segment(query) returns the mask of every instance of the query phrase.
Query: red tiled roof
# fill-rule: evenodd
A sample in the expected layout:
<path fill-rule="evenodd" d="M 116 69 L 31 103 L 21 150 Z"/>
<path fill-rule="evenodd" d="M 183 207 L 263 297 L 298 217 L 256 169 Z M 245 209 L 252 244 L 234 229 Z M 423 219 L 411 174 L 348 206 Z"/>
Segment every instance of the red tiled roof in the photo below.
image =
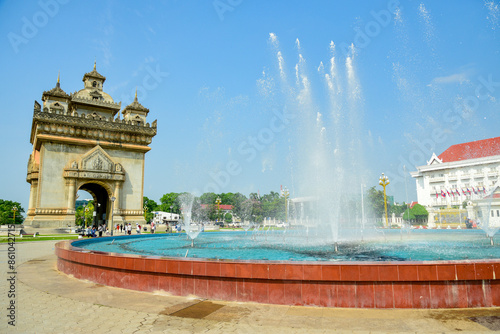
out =
<path fill-rule="evenodd" d="M 220 210 L 232 210 L 233 208 L 233 206 L 231 205 L 225 205 L 221 204 L 220 206 Z M 201 204 L 201 208 L 205 209 L 209 206 L 206 204 Z M 216 207 L 216 204 L 215 205 Z"/>
<path fill-rule="evenodd" d="M 480 158 L 491 156 L 500 155 L 500 137 L 493 138 L 481 140 L 460 144 L 452 145 L 440 155 L 439 154 L 439 159 L 443 162 L 461 161 L 464 160 Z"/>

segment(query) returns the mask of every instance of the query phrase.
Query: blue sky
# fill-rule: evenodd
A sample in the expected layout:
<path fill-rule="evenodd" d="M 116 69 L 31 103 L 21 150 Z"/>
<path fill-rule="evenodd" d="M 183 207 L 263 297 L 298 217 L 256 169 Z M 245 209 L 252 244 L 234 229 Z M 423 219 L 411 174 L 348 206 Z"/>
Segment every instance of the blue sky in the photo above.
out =
<path fill-rule="evenodd" d="M 307 78 L 310 85 L 311 111 L 329 115 L 329 97 L 320 63 L 327 71 L 332 54 L 329 43 L 334 42 L 340 87 L 347 91 L 348 74 L 343 64 L 352 56 L 358 97 L 355 107 L 341 109 L 346 113 L 356 112 L 358 123 L 353 130 L 361 144 L 363 182 L 368 186 L 377 185 L 380 172 L 388 174 L 392 181 L 387 191 L 399 201 L 406 200 L 404 164 L 408 172 L 425 163 L 435 151 L 438 155 L 453 144 L 498 136 L 500 92 L 500 1 L 260 1 L 238 0 L 184 1 L 92 1 L 45 0 L 37 1 L 1 1 L 0 6 L 0 57 L 2 69 L 0 92 L 4 107 L 0 127 L 2 162 L 0 166 L 0 198 L 18 201 L 27 209 L 30 185 L 25 182 L 27 161 L 32 148 L 29 142 L 33 103 L 40 100 L 43 91 L 53 88 L 60 70 L 62 87 L 68 94 L 83 88 L 82 77 L 97 61 L 97 70 L 107 78 L 103 89 L 124 106 L 131 102 L 137 86 L 140 103 L 150 109 L 149 120 L 158 119 L 158 132 L 146 157 L 145 195 L 158 201 L 163 193 L 212 189 L 222 192 L 267 193 L 286 185 L 292 190 L 292 196 L 301 196 L 293 166 L 300 159 L 310 159 L 305 151 L 295 152 L 292 144 L 301 141 L 293 127 L 274 132 L 263 145 L 254 146 L 254 153 L 242 153 L 241 147 L 251 147 L 251 139 L 265 134 L 277 112 L 298 106 L 295 99 L 302 83 L 295 84 L 295 65 L 304 58 L 300 79 Z M 408 200 L 416 200 L 414 181 L 407 174 Z M 280 78 L 278 50 L 283 59 L 289 87 Z M 233 172 L 228 178 L 220 177 L 225 173 Z M 347 47 L 353 43 L 354 53 Z M 295 93 L 286 93 L 287 86 Z"/>

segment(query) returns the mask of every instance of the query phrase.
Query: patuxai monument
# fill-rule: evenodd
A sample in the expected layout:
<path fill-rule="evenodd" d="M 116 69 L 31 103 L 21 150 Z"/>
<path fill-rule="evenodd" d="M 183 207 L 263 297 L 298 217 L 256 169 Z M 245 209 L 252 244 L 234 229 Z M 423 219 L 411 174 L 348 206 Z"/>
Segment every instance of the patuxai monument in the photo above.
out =
<path fill-rule="evenodd" d="M 42 104 L 35 101 L 30 141 L 34 148 L 28 161 L 27 180 L 31 185 L 29 204 L 25 225 L 37 228 L 65 228 L 75 225 L 75 202 L 78 190 L 84 190 L 91 194 L 94 200 L 96 222 L 109 224 L 110 215 L 113 223 L 144 223 L 143 208 L 143 195 L 145 155 L 150 149 L 149 145 L 157 132 L 157 120 L 150 124 L 146 121 L 149 110 L 140 104 L 137 99 L 137 92 L 133 102 L 121 110 L 121 102 L 117 103 L 102 89 L 106 78 L 97 72 L 95 62 L 93 70 L 83 76 L 84 89 L 68 95 L 60 86 L 60 81 L 58 76 L 56 87 L 42 93 Z"/>

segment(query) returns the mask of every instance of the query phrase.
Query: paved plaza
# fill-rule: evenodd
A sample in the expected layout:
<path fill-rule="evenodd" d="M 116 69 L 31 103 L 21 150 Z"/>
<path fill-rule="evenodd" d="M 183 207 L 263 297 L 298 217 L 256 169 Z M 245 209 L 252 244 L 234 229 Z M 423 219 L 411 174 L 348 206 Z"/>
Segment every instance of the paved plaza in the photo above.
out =
<path fill-rule="evenodd" d="M 471 333 L 500 332 L 500 310 L 495 308 L 447 310 L 392 310 L 325 308 L 303 307 L 201 300 L 196 298 L 170 296 L 163 292 L 146 293 L 108 287 L 70 277 L 57 271 L 54 250 L 55 241 L 15 243 L 17 274 L 14 299 L 9 297 L 9 290 L 8 245 L 0 244 L 0 252 L 3 277 L 0 284 L 2 316 L 0 327 L 0 333 L 274 333 L 443 333 L 452 332 Z M 5 312 L 12 299 L 15 304 L 15 327 L 9 325 Z"/>

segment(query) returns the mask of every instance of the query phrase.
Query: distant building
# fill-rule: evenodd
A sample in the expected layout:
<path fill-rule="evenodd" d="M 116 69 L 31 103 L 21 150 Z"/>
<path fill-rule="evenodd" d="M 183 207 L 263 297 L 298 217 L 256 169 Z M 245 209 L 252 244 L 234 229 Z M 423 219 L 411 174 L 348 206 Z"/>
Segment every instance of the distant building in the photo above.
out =
<path fill-rule="evenodd" d="M 75 203 L 75 211 L 78 207 L 82 206 L 83 207 L 87 206 L 87 204 L 92 200 L 86 199 L 82 199 L 84 200 L 76 200 Z"/>
<path fill-rule="evenodd" d="M 156 224 L 161 223 L 165 223 L 163 224 L 170 223 L 176 223 L 178 222 L 180 218 L 179 214 L 172 213 L 159 211 L 153 211 L 151 212 L 155 215 L 152 221 L 156 223 Z"/>
<path fill-rule="evenodd" d="M 451 220 L 450 209 L 458 210 L 458 222 L 463 222 L 464 219 L 473 215 L 480 219 L 481 213 L 477 209 L 464 211 L 463 206 L 464 202 L 473 207 L 477 207 L 477 203 L 499 186 L 500 164 L 500 137 L 475 141 L 451 146 L 437 157 L 435 152 L 425 166 L 417 166 L 417 171 L 410 173 L 416 180 L 418 203 L 427 207 L 429 214 L 429 222 L 442 222 L 443 217 L 439 212 L 445 209 Z"/>

